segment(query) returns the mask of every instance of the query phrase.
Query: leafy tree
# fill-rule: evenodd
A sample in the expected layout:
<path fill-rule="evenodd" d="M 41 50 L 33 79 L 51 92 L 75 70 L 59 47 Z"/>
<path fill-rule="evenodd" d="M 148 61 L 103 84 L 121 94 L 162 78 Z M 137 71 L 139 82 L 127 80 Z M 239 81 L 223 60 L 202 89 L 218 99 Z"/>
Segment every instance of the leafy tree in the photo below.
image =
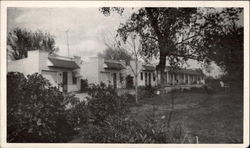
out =
<path fill-rule="evenodd" d="M 211 32 L 222 32 L 226 28 L 231 25 L 232 22 L 238 19 L 238 15 L 243 10 L 240 8 L 225 8 L 221 10 L 210 8 L 157 8 L 147 7 L 145 8 L 140 8 L 132 14 L 130 18 L 123 24 L 121 24 L 118 30 L 118 34 L 125 40 L 126 40 L 130 32 L 135 32 L 141 36 L 142 40 L 142 55 L 147 57 L 158 56 L 159 58 L 159 64 L 157 65 L 157 69 L 160 73 L 161 77 L 161 86 L 164 86 L 164 79 L 163 74 L 167 60 L 169 60 L 171 67 L 176 68 L 187 61 L 189 59 L 194 59 L 199 61 L 208 62 L 213 60 L 212 54 L 214 48 L 210 48 L 214 41 L 208 40 Z M 116 11 L 121 15 L 124 9 L 125 8 L 100 8 L 101 12 L 105 15 L 109 15 L 111 11 Z"/>
<path fill-rule="evenodd" d="M 126 62 L 126 64 L 127 66 L 132 59 L 131 55 L 125 50 L 120 48 L 117 49 L 108 47 L 105 51 L 104 49 L 104 53 L 100 54 L 103 58 L 104 56 L 104 59 L 111 60 L 122 60 Z"/>
<path fill-rule="evenodd" d="M 16 60 L 21 59 L 27 57 L 27 51 L 34 50 L 42 50 L 50 52 L 53 52 L 59 49 L 55 47 L 55 41 L 53 36 L 48 33 L 44 33 L 41 31 L 34 32 L 28 31 L 24 29 L 18 28 L 16 28 L 12 30 L 14 31 L 9 32 L 7 36 L 7 49 L 8 57 L 13 60 Z"/>
<path fill-rule="evenodd" d="M 237 27 L 235 23 L 232 23 L 234 24 L 222 32 L 216 33 L 211 34 L 207 39 L 209 40 L 213 40 L 213 44 L 210 44 L 211 47 L 213 52 L 210 56 L 211 59 L 224 70 L 225 73 L 229 80 L 234 80 L 236 79 L 242 81 L 243 79 L 243 51 L 244 53 L 243 46 L 243 28 L 241 27 Z"/>

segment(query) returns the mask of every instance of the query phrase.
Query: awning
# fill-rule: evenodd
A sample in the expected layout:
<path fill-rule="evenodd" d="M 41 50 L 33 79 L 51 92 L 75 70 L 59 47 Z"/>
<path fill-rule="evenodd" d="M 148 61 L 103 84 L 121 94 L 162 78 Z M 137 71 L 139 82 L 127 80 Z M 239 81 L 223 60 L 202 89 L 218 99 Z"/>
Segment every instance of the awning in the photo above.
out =
<path fill-rule="evenodd" d="M 155 71 L 155 67 L 154 66 L 146 65 L 142 65 L 144 71 Z"/>
<path fill-rule="evenodd" d="M 53 65 L 50 65 L 50 67 L 56 67 L 61 68 L 74 69 L 81 68 L 74 62 L 76 61 L 66 60 L 54 58 L 49 57 L 49 59 Z"/>
<path fill-rule="evenodd" d="M 181 73 L 185 74 L 200 75 L 204 75 L 201 69 L 187 69 L 182 68 L 178 69 L 172 70 L 173 73 Z M 166 71 L 170 71 L 170 67 L 168 65 L 165 70 Z"/>
<path fill-rule="evenodd" d="M 105 64 L 104 68 L 107 69 L 120 70 L 127 68 L 121 64 L 122 63 L 111 61 L 105 61 L 104 64 Z"/>

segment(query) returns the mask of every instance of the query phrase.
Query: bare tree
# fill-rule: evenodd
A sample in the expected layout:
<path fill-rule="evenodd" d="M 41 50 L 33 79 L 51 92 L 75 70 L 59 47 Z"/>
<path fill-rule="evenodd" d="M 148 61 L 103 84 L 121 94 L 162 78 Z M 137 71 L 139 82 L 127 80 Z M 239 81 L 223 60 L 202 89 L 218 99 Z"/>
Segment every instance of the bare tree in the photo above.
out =
<path fill-rule="evenodd" d="M 135 93 L 136 95 L 135 100 L 137 104 L 138 102 L 138 81 L 139 69 L 139 65 L 138 65 L 141 60 L 143 60 L 141 56 L 140 57 L 141 48 L 141 44 L 139 36 L 135 33 L 130 33 L 127 40 L 126 41 L 122 40 L 119 36 L 112 35 L 112 33 L 108 33 L 104 38 L 104 40 L 105 44 L 108 48 L 104 54 L 103 56 L 109 59 L 118 60 L 123 60 L 125 61 L 127 66 L 129 66 L 130 70 L 131 70 L 133 75 L 135 79 Z M 135 65 L 135 67 L 132 66 L 134 65 L 130 62 L 133 61 L 134 61 Z"/>

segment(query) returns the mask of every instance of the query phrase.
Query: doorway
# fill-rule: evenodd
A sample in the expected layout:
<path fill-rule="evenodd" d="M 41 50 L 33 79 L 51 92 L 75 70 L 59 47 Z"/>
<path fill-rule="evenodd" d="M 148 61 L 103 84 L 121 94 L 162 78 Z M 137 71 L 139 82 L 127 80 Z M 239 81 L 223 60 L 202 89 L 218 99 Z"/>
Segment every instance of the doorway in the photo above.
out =
<path fill-rule="evenodd" d="M 148 82 L 150 83 L 148 83 L 150 87 L 151 85 L 151 73 L 147 74 L 149 75 Z"/>
<path fill-rule="evenodd" d="M 63 92 L 67 92 L 68 88 L 67 87 L 68 77 L 68 73 L 67 72 L 63 72 Z"/>
<path fill-rule="evenodd" d="M 117 77 L 116 73 L 113 73 L 113 86 L 116 90 L 117 86 Z"/>

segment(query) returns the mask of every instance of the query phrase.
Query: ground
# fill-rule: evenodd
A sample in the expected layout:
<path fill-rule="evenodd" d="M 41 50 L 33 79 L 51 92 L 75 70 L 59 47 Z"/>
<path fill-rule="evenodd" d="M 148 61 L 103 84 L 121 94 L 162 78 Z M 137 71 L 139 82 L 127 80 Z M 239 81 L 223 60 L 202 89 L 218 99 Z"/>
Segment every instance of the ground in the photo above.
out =
<path fill-rule="evenodd" d="M 223 92 L 211 93 L 208 94 L 204 92 L 194 92 L 178 93 L 174 94 L 174 110 L 171 122 L 171 126 L 180 124 L 184 127 L 184 132 L 188 134 L 190 138 L 197 136 L 199 143 L 242 143 L 243 139 L 243 97 L 241 92 L 221 91 Z M 155 118 L 159 118 L 157 119 L 168 118 L 171 101 L 170 103 L 171 94 L 168 94 L 164 97 L 156 96 L 152 98 L 148 98 L 140 100 L 140 105 L 132 107 L 131 108 L 130 116 L 132 116 L 136 119 L 142 122 L 147 118 L 147 114 L 151 112 L 155 112 Z M 190 140 L 185 142 L 197 142 L 196 141 Z"/>
<path fill-rule="evenodd" d="M 180 92 L 172 94 L 171 93 L 167 94 L 163 97 L 155 95 L 155 96 L 150 98 L 146 98 L 139 100 L 139 105 L 134 106 L 130 107 L 130 111 L 128 116 L 137 120 L 140 122 L 145 123 L 146 118 L 154 112 L 154 118 L 158 120 L 167 120 L 170 111 L 171 105 L 171 94 L 174 98 L 174 110 L 170 126 L 175 126 L 179 124 L 183 127 L 184 131 L 188 138 L 185 141 L 185 143 L 197 143 L 196 136 L 199 143 L 242 143 L 243 139 L 243 93 L 239 91 L 222 91 L 216 92 L 199 92 L 192 91 L 184 92 Z M 84 96 L 87 94 L 79 94 L 78 97 Z"/>

